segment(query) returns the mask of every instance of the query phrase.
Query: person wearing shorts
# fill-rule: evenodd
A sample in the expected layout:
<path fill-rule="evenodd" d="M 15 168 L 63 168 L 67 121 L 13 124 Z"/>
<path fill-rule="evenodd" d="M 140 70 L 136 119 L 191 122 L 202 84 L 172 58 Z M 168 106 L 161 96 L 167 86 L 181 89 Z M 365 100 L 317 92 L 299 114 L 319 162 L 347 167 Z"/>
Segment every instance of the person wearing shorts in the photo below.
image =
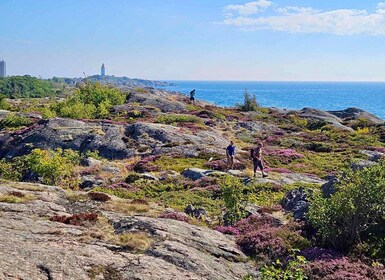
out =
<path fill-rule="evenodd" d="M 258 143 L 257 147 L 251 150 L 251 157 L 253 161 L 253 165 L 254 177 L 256 177 L 256 172 L 258 168 L 261 170 L 263 179 L 264 178 L 268 176 L 264 172 L 264 167 L 262 157 L 262 149 L 263 145 L 260 141 L 260 143 Z"/>
<path fill-rule="evenodd" d="M 230 145 L 226 148 L 227 164 L 227 168 L 229 169 L 233 169 L 234 166 L 235 150 L 234 142 L 232 141 L 230 141 Z"/>

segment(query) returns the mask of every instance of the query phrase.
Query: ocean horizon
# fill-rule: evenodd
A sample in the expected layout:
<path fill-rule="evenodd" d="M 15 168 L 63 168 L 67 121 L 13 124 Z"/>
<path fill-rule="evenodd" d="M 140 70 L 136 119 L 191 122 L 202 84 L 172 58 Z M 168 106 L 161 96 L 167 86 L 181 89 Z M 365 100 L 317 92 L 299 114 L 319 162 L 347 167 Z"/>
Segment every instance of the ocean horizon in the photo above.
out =
<path fill-rule="evenodd" d="M 232 107 L 239 103 L 243 103 L 243 95 L 245 91 L 256 95 L 257 102 L 264 107 L 274 107 L 286 109 L 297 110 L 308 107 L 329 111 L 338 110 L 343 110 L 347 108 L 354 107 L 362 109 L 371 113 L 385 120 L 385 82 L 347 82 L 305 81 L 298 82 L 292 81 L 214 81 L 182 80 L 168 80 L 174 85 L 162 87 L 161 88 L 166 90 L 180 92 L 187 95 L 192 89 L 196 89 L 196 98 L 207 101 L 219 106 L 228 107 Z"/>

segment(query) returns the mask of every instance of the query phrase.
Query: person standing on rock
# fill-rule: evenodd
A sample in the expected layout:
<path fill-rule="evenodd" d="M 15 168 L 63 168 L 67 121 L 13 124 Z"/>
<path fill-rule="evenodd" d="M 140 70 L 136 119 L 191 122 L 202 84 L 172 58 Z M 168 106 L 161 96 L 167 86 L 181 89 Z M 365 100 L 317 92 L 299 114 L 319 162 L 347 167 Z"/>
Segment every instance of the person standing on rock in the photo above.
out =
<path fill-rule="evenodd" d="M 262 158 L 262 152 L 263 144 L 260 142 L 259 141 L 256 148 L 251 149 L 250 154 L 251 157 L 253 161 L 253 165 L 254 177 L 256 177 L 256 172 L 259 167 L 262 173 L 262 177 L 264 178 L 268 176 L 264 172 L 264 168 Z"/>
<path fill-rule="evenodd" d="M 193 89 L 190 93 L 190 102 L 195 105 L 195 89 Z"/>
<path fill-rule="evenodd" d="M 227 169 L 233 169 L 234 165 L 235 153 L 235 146 L 233 141 L 230 141 L 230 145 L 226 148 L 227 164 Z"/>

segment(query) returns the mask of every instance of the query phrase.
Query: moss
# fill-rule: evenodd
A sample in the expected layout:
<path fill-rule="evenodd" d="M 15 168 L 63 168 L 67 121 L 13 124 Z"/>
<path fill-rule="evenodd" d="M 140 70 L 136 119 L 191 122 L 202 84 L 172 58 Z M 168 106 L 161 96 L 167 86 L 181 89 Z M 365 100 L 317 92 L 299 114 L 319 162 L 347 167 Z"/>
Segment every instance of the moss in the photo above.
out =
<path fill-rule="evenodd" d="M 179 172 L 180 172 L 188 168 L 194 167 L 199 168 L 204 168 L 205 164 L 207 161 L 206 159 L 198 158 L 174 158 L 166 156 L 162 156 L 154 162 L 160 166 L 162 170 L 173 170 Z"/>
<path fill-rule="evenodd" d="M 5 194 L 1 195 L 0 196 L 0 202 L 9 203 L 25 203 L 34 199 L 36 198 L 33 195 L 21 193 L 22 192 L 12 191 Z"/>
<path fill-rule="evenodd" d="M 163 115 L 158 117 L 156 120 L 156 122 L 160 123 L 169 124 L 173 124 L 189 122 L 192 123 L 203 124 L 203 122 L 201 118 L 192 115 L 178 114 L 166 114 L 168 115 Z"/>

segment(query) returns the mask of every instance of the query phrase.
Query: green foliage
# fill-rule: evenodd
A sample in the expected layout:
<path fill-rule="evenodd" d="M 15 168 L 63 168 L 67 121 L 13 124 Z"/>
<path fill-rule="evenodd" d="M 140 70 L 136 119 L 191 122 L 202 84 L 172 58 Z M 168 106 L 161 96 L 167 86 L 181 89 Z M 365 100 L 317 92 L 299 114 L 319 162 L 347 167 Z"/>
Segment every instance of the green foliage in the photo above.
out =
<path fill-rule="evenodd" d="M 379 218 L 385 214 L 385 205 L 384 201 L 385 193 L 385 163 L 383 160 L 380 164 L 358 171 L 346 170 L 338 185 L 336 187 L 338 191 L 330 198 L 324 198 L 320 196 L 316 196 L 310 207 L 308 215 L 309 221 L 317 231 L 318 237 L 323 244 L 342 250 L 348 250 L 355 244 L 360 241 L 363 232 L 371 225 L 375 223 Z"/>
<path fill-rule="evenodd" d="M 4 110 L 8 110 L 10 109 L 10 105 L 6 99 L 6 96 L 2 94 L 0 94 L 0 109 Z"/>
<path fill-rule="evenodd" d="M 65 180 L 73 180 L 73 168 L 80 163 L 80 156 L 76 151 L 59 149 L 53 150 L 47 150 L 35 149 L 28 155 L 20 157 L 16 157 L 11 160 L 7 161 L 3 159 L 0 162 L 0 176 L 5 179 L 16 181 L 20 181 L 27 172 L 30 171 L 37 173 L 41 178 L 43 183 L 48 184 L 61 184 L 68 181 Z"/>
<path fill-rule="evenodd" d="M 226 219 L 228 224 L 233 224 L 246 216 L 243 205 L 248 202 L 248 196 L 243 193 L 243 189 L 241 184 L 238 179 L 230 178 L 232 177 L 227 177 L 221 185 L 221 189 L 222 195 L 227 211 L 227 215 Z"/>
<path fill-rule="evenodd" d="M 306 259 L 301 256 L 296 256 L 295 259 L 291 260 L 288 264 L 284 265 L 278 260 L 270 266 L 265 265 L 264 267 L 260 269 L 261 277 L 262 280 L 304 280 L 308 279 L 305 273 L 303 268 L 307 263 Z"/>
<path fill-rule="evenodd" d="M 237 104 L 236 106 L 239 110 L 247 112 L 252 111 L 257 111 L 259 108 L 260 107 L 256 100 L 256 96 L 255 95 L 251 95 L 247 90 L 244 93 L 244 103 L 242 104 Z"/>
<path fill-rule="evenodd" d="M 200 168 L 204 168 L 207 161 L 207 160 L 199 158 L 174 158 L 166 156 L 161 157 L 155 161 L 155 164 L 160 166 L 162 170 L 173 170 L 179 172 L 181 172 L 186 169 L 192 167 Z"/>
<path fill-rule="evenodd" d="M 75 89 L 74 94 L 68 98 L 62 103 L 57 104 L 54 108 L 57 114 L 62 117 L 75 118 L 104 118 L 108 117 L 110 113 L 109 110 L 115 105 L 120 105 L 124 103 L 127 95 L 119 90 L 119 89 L 95 83 L 86 82 Z"/>
<path fill-rule="evenodd" d="M 13 76 L 0 79 L 0 93 L 11 99 L 18 98 L 29 98 L 44 97 L 49 96 L 54 94 L 55 92 L 51 83 L 50 82 L 26 75 L 24 76 Z"/>
<path fill-rule="evenodd" d="M 30 125 L 32 122 L 31 120 L 27 118 L 14 113 L 9 113 L 11 114 L 6 115 L 6 117 L 0 121 L 0 127 L 1 129 L 6 128 L 19 128 L 21 127 Z"/>
<path fill-rule="evenodd" d="M 37 149 L 34 149 L 29 155 L 25 156 L 26 164 L 31 171 L 39 174 L 42 178 L 44 183 L 49 184 L 56 184 L 68 177 L 72 176 L 72 171 L 74 166 L 79 164 L 80 160 L 80 157 L 78 153 L 72 150 L 68 149 L 67 150 L 57 149 L 53 151 Z"/>
<path fill-rule="evenodd" d="M 189 122 L 192 123 L 204 123 L 201 121 L 203 120 L 198 117 L 192 115 L 176 114 L 166 114 L 168 115 L 163 115 L 159 116 L 156 120 L 156 122 L 166 124 L 173 124 Z"/>
<path fill-rule="evenodd" d="M 290 119 L 292 123 L 301 127 L 304 128 L 308 125 L 308 121 L 306 119 L 302 118 L 295 114 L 296 115 L 290 115 Z"/>

